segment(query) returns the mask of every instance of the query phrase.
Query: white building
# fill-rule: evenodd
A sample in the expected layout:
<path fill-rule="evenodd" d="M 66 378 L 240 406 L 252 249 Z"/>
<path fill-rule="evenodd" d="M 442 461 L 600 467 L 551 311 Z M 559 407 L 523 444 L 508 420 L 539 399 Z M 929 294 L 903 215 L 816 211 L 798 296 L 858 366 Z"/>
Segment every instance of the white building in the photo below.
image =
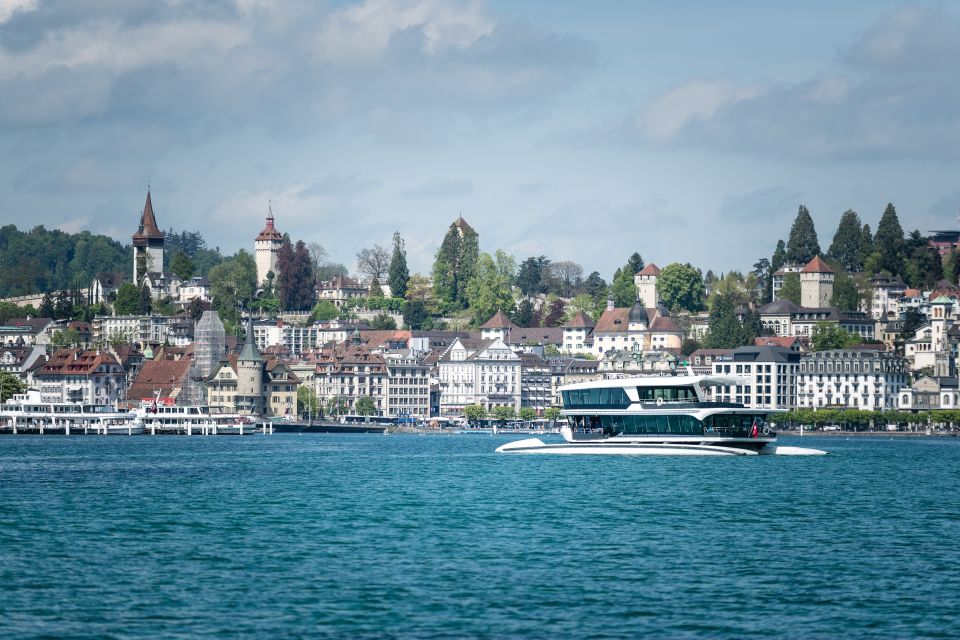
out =
<path fill-rule="evenodd" d="M 907 289 L 906 285 L 899 278 L 878 274 L 869 280 L 872 292 L 869 311 L 872 318 L 879 321 L 891 319 L 898 319 L 900 315 L 900 301 Z"/>
<path fill-rule="evenodd" d="M 713 387 L 708 389 L 708 394 L 716 401 L 741 403 L 750 408 L 777 409 L 791 410 L 797 406 L 796 387 L 798 370 L 800 366 L 801 354 L 793 349 L 775 346 L 738 347 L 727 355 L 721 355 L 712 359 L 712 374 L 746 375 L 751 380 L 751 384 Z"/>
<path fill-rule="evenodd" d="M 178 319 L 160 315 L 132 315 L 130 316 L 95 316 L 92 325 L 92 343 L 102 346 L 117 341 L 128 343 L 138 343 L 142 345 L 163 343 L 169 340 L 171 343 L 180 341 L 171 338 L 170 328 Z"/>
<path fill-rule="evenodd" d="M 386 396 L 384 404 L 384 415 L 391 417 L 409 417 L 425 419 L 430 416 L 430 375 L 431 365 L 425 359 L 426 353 L 411 349 L 387 350 L 381 353 L 387 370 Z"/>
<path fill-rule="evenodd" d="M 615 308 L 608 306 L 597 322 L 592 332 L 592 345 L 590 352 L 599 357 L 604 353 L 611 350 L 630 351 L 679 350 L 683 339 L 683 333 L 670 318 L 662 314 L 659 309 L 646 307 L 638 301 L 631 308 Z"/>
<path fill-rule="evenodd" d="M 269 205 L 265 227 L 255 239 L 255 260 L 257 272 L 257 280 L 258 286 L 263 286 L 267 281 L 269 273 L 277 274 L 277 259 L 283 240 L 283 236 L 275 227 L 275 221 L 272 212 L 272 205 Z"/>
<path fill-rule="evenodd" d="M 38 386 L 41 394 L 41 401 L 54 403 L 69 402 L 102 405 L 113 405 L 125 399 L 126 379 L 125 371 L 114 356 L 108 352 L 76 349 L 59 349 L 33 376 L 34 384 Z"/>
<path fill-rule="evenodd" d="M 178 294 L 178 302 L 183 305 L 188 304 L 193 300 L 198 299 L 207 302 L 211 301 L 210 292 L 210 284 L 207 278 L 198 276 L 180 284 Z"/>
<path fill-rule="evenodd" d="M 957 377 L 939 377 L 923 376 L 914 382 L 913 386 L 902 388 L 898 400 L 898 409 L 902 411 L 923 411 L 960 408 L 960 390 Z"/>
<path fill-rule="evenodd" d="M 771 276 L 772 300 L 776 301 L 780 299 L 779 293 L 783 286 L 786 276 L 793 273 L 799 274 L 804 265 L 800 264 L 785 264 Z"/>
<path fill-rule="evenodd" d="M 896 408 L 899 394 L 906 385 L 907 360 L 890 352 L 865 349 L 845 349 L 816 352 L 802 356 L 798 378 L 798 406 L 802 408 L 851 408 L 865 410 L 888 410 Z"/>
<path fill-rule="evenodd" d="M 521 359 L 500 339 L 475 341 L 457 338 L 437 362 L 439 378 L 441 415 L 462 415 L 465 405 L 479 404 L 489 410 L 498 406 L 510 406 L 519 411 L 521 404 Z"/>
<path fill-rule="evenodd" d="M 586 353 L 589 349 L 587 341 L 595 326 L 595 322 L 586 314 L 581 311 L 573 315 L 563 326 L 563 344 L 561 348 L 562 352 L 571 354 L 578 353 Z"/>
<path fill-rule="evenodd" d="M 298 357 L 303 352 L 314 348 L 317 344 L 318 329 L 316 325 L 305 326 L 296 324 L 287 323 L 280 319 L 274 320 L 260 320 L 254 323 L 254 337 L 258 348 L 263 352 L 269 347 L 278 345 L 282 347 L 284 353 Z"/>

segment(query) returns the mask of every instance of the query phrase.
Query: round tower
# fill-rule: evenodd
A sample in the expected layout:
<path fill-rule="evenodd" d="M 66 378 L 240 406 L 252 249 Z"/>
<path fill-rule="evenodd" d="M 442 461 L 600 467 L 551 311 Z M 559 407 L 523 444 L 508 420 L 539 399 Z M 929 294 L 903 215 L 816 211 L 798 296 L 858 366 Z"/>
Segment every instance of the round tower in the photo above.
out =
<path fill-rule="evenodd" d="M 268 205 L 268 213 L 265 227 L 255 239 L 255 259 L 257 271 L 257 277 L 258 287 L 266 284 L 270 272 L 276 273 L 278 254 L 283 241 L 283 236 L 275 227 L 275 221 L 272 212 L 272 205 Z"/>
<path fill-rule="evenodd" d="M 264 394 L 262 390 L 264 362 L 257 348 L 253 333 L 253 321 L 251 317 L 248 321 L 246 341 L 236 361 L 237 384 L 236 409 L 238 413 L 265 416 Z"/>

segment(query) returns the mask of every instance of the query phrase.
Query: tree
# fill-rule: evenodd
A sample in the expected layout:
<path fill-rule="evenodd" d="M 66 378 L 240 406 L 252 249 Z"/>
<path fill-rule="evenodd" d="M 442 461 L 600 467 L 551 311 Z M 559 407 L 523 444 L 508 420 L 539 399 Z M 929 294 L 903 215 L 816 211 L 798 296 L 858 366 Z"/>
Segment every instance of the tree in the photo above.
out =
<path fill-rule="evenodd" d="M 139 288 L 131 283 L 123 283 L 118 288 L 116 294 L 116 298 L 114 302 L 114 310 L 117 315 L 123 316 L 136 314 L 139 304 Z"/>
<path fill-rule="evenodd" d="M 576 312 L 582 312 L 590 316 L 595 315 L 596 306 L 592 297 L 585 293 L 581 293 L 572 299 L 566 306 L 566 319 L 570 319 Z"/>
<path fill-rule="evenodd" d="M 788 273 L 783 276 L 783 283 L 778 295 L 779 299 L 790 300 L 796 304 L 800 304 L 801 298 L 801 293 L 800 278 L 798 273 Z"/>
<path fill-rule="evenodd" d="M 681 347 L 681 354 L 688 356 L 690 355 L 701 347 L 700 343 L 696 339 L 692 338 L 687 338 L 682 341 Z"/>
<path fill-rule="evenodd" d="M 329 255 L 326 249 L 318 242 L 313 241 L 306 244 L 313 265 L 314 272 L 317 273 L 325 266 L 329 264 Z"/>
<path fill-rule="evenodd" d="M 902 322 L 900 335 L 902 340 L 908 340 L 914 337 L 916 333 L 924 324 L 924 317 L 916 308 L 908 308 L 904 313 L 904 317 Z"/>
<path fill-rule="evenodd" d="M 608 292 L 607 284 L 597 271 L 592 271 L 585 281 L 583 286 L 585 293 L 594 300 L 595 308 L 599 305 L 605 305 Z"/>
<path fill-rule="evenodd" d="M 867 287 L 859 282 L 852 276 L 847 273 L 843 269 L 839 268 L 835 270 L 835 277 L 833 291 L 830 301 L 830 305 L 844 311 L 858 311 L 862 303 L 868 296 Z"/>
<path fill-rule="evenodd" d="M 0 370 L 0 404 L 4 403 L 15 395 L 25 393 L 26 387 L 24 383 L 16 376 L 6 371 Z"/>
<path fill-rule="evenodd" d="M 903 274 L 904 248 L 904 233 L 899 221 L 895 207 L 889 202 L 879 222 L 874 239 L 874 250 L 879 253 L 878 271 L 885 270 L 894 275 L 899 275 Z"/>
<path fill-rule="evenodd" d="M 775 250 L 770 262 L 770 272 L 772 274 L 778 271 L 783 267 L 787 260 L 786 246 L 783 240 L 778 240 Z"/>
<path fill-rule="evenodd" d="M 145 283 L 140 286 L 138 294 L 138 298 L 137 313 L 141 315 L 149 315 L 152 311 L 153 303 L 151 289 Z"/>
<path fill-rule="evenodd" d="M 786 245 L 786 262 L 797 264 L 806 264 L 820 253 L 820 248 L 814 224 L 808 210 L 804 205 L 800 205 Z"/>
<path fill-rule="evenodd" d="M 257 280 L 256 264 L 252 256 L 244 250 L 240 250 L 236 255 L 226 259 L 211 270 L 208 276 L 210 283 L 213 308 L 217 311 L 222 320 L 237 324 L 240 320 L 239 307 L 246 307 L 255 296 Z"/>
<path fill-rule="evenodd" d="M 752 275 L 756 278 L 758 291 L 761 303 L 771 302 L 772 286 L 772 275 L 770 259 L 764 258 L 760 258 L 753 266 Z"/>
<path fill-rule="evenodd" d="M 450 226 L 436 255 L 433 270 L 433 286 L 436 297 L 442 302 L 458 308 L 466 308 L 468 303 L 466 289 L 476 270 L 479 258 L 479 236 L 471 227 L 454 222 Z"/>
<path fill-rule="evenodd" d="M 657 280 L 657 290 L 664 304 L 670 309 L 674 311 L 682 309 L 692 312 L 696 312 L 704 308 L 705 288 L 701 271 L 688 264 L 672 263 L 663 268 Z M 652 305 L 655 301 L 643 301 Z"/>
<path fill-rule="evenodd" d="M 629 273 L 631 277 L 642 271 L 645 267 L 644 260 L 638 252 L 634 252 L 628 259 L 626 269 Z"/>
<path fill-rule="evenodd" d="M 372 280 L 382 281 L 388 273 L 391 260 L 391 255 L 385 248 L 380 245 L 375 245 L 371 248 L 363 248 L 357 255 L 357 266 L 360 273 Z"/>
<path fill-rule="evenodd" d="M 737 316 L 733 296 L 729 294 L 720 293 L 714 297 L 712 307 L 709 314 L 708 331 L 704 344 L 705 348 L 716 349 L 726 349 L 738 347 L 748 343 L 752 338 L 744 328 Z"/>
<path fill-rule="evenodd" d="M 54 296 L 49 290 L 43 296 L 39 310 L 41 317 L 50 318 L 55 318 L 56 312 L 54 302 Z"/>
<path fill-rule="evenodd" d="M 549 290 L 558 295 L 564 297 L 570 297 L 583 285 L 583 267 L 575 262 L 566 260 L 552 263 L 548 270 L 548 284 Z"/>
<path fill-rule="evenodd" d="M 403 322 L 407 329 L 414 330 L 420 330 L 428 317 L 426 306 L 422 300 L 408 300 L 404 302 L 403 311 Z"/>
<path fill-rule="evenodd" d="M 932 247 L 926 238 L 922 236 L 918 230 L 914 230 L 905 241 L 904 252 L 907 257 L 902 275 L 909 286 L 922 289 L 932 289 L 939 280 L 943 278 L 943 262 L 936 248 Z"/>
<path fill-rule="evenodd" d="M 356 414 L 364 416 L 376 415 L 378 411 L 374 400 L 369 396 L 362 396 L 356 400 L 354 407 Z"/>
<path fill-rule="evenodd" d="M 497 406 L 492 409 L 493 417 L 502 423 L 516 418 L 516 412 L 514 406 Z"/>
<path fill-rule="evenodd" d="M 566 304 L 563 299 L 557 298 L 551 302 L 546 316 L 543 320 L 543 327 L 558 327 L 562 323 L 565 316 L 565 310 Z"/>
<path fill-rule="evenodd" d="M 544 410 L 544 416 L 547 420 L 554 421 L 559 420 L 562 416 L 562 410 L 557 407 L 549 407 Z"/>
<path fill-rule="evenodd" d="M 614 299 L 614 305 L 620 308 L 632 306 L 638 299 L 638 294 L 634 279 L 634 273 L 630 271 L 629 263 L 625 268 L 616 270 L 610 289 L 611 293 Z"/>
<path fill-rule="evenodd" d="M 544 281 L 551 263 L 549 259 L 545 256 L 541 256 L 528 258 L 521 263 L 519 269 L 517 276 L 517 285 L 524 296 L 532 296 L 546 292 L 546 286 Z"/>
<path fill-rule="evenodd" d="M 862 271 L 865 256 L 863 226 L 859 217 L 855 211 L 848 209 L 841 217 L 838 227 L 827 254 L 829 259 L 839 264 L 842 269 L 846 271 L 857 272 Z"/>
<path fill-rule="evenodd" d="M 301 384 L 297 390 L 297 415 L 312 417 L 318 415 L 321 405 L 317 396 L 309 386 L 305 384 Z"/>
<path fill-rule="evenodd" d="M 54 347 L 61 348 L 80 346 L 80 337 L 78 332 L 74 329 L 67 329 L 63 331 L 55 331 L 51 338 L 51 343 Z"/>
<path fill-rule="evenodd" d="M 314 307 L 311 313 L 310 322 L 326 322 L 337 317 L 339 310 L 336 305 L 328 300 L 320 300 Z"/>
<path fill-rule="evenodd" d="M 515 259 L 498 249 L 495 259 L 486 253 L 480 255 L 475 274 L 466 287 L 467 298 L 475 325 L 481 324 L 494 315 L 499 309 L 512 314 L 513 306 L 512 286 L 516 270 Z"/>
<path fill-rule="evenodd" d="M 338 416 L 348 412 L 350 405 L 348 398 L 344 396 L 339 395 L 330 398 L 327 402 L 327 411 L 330 416 Z"/>
<path fill-rule="evenodd" d="M 54 319 L 68 319 L 73 316 L 74 306 L 70 294 L 64 290 L 60 290 L 55 297 L 54 312 Z"/>
<path fill-rule="evenodd" d="M 524 298 L 520 302 L 512 319 L 517 326 L 524 327 L 529 327 L 533 326 L 534 312 L 534 308 L 532 303 L 529 298 Z"/>
<path fill-rule="evenodd" d="M 195 272 L 195 266 L 188 255 L 183 251 L 177 251 L 170 260 L 170 270 L 183 281 L 191 280 Z"/>
<path fill-rule="evenodd" d="M 378 278 L 373 278 L 369 287 L 368 296 L 371 298 L 384 298 L 384 293 L 380 285 Z"/>
<path fill-rule="evenodd" d="M 853 335 L 842 328 L 837 324 L 823 321 L 816 324 L 811 335 L 811 345 L 813 351 L 821 351 L 835 349 L 843 349 L 861 342 L 859 336 Z"/>
<path fill-rule="evenodd" d="M 481 404 L 473 404 L 464 406 L 464 414 L 468 421 L 475 422 L 485 419 L 487 414 L 486 410 Z"/>
<path fill-rule="evenodd" d="M 953 284 L 956 285 L 960 276 L 960 256 L 956 250 L 950 252 L 946 258 L 943 268 L 943 277 Z"/>
<path fill-rule="evenodd" d="M 397 329 L 396 321 L 393 317 L 385 312 L 381 312 L 372 319 L 370 325 L 372 329 L 379 330 L 393 330 Z"/>
<path fill-rule="evenodd" d="M 305 311 L 311 309 L 315 295 L 315 278 L 313 268 L 314 261 L 303 241 L 298 241 L 295 245 L 291 245 L 289 238 L 285 237 L 278 252 L 277 261 L 277 268 L 279 275 L 277 282 L 278 296 L 282 309 L 293 311 Z"/>
<path fill-rule="evenodd" d="M 530 407 L 521 407 L 519 414 L 520 419 L 524 421 L 529 422 L 537 418 L 537 412 L 534 408 Z"/>
<path fill-rule="evenodd" d="M 390 286 L 391 296 L 401 298 L 405 297 L 410 274 L 407 266 L 405 244 L 398 231 L 393 234 L 393 251 L 389 267 L 389 277 L 388 282 Z"/>

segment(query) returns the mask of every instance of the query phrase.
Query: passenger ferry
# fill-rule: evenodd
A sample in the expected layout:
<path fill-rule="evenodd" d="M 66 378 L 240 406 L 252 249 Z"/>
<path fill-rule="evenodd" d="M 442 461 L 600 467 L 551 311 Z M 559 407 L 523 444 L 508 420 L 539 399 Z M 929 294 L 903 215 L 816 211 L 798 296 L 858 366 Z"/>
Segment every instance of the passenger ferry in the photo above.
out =
<path fill-rule="evenodd" d="M 750 385 L 752 380 L 739 376 L 686 376 L 639 377 L 588 382 L 562 386 L 560 390 L 568 425 L 560 429 L 565 443 L 548 444 L 537 438 L 511 442 L 498 448 L 497 452 L 522 453 L 656 455 L 822 455 L 826 452 L 820 450 L 776 445 L 776 434 L 767 420 L 773 410 L 747 408 L 742 404 L 707 401 L 705 389 L 713 386 Z"/>
<path fill-rule="evenodd" d="M 107 405 L 55 402 L 43 401 L 40 391 L 31 388 L 26 393 L 15 395 L 0 406 L 0 433 L 21 434 L 66 434 L 136 435 L 143 433 L 143 427 L 132 412 L 120 411 L 115 407 Z"/>
<path fill-rule="evenodd" d="M 207 406 L 184 406 L 165 404 L 155 401 L 143 401 L 135 411 L 137 418 L 142 425 L 144 432 L 152 435 L 167 434 L 202 435 L 251 435 L 260 430 L 260 426 L 253 417 L 236 414 L 223 414 L 211 413 Z"/>

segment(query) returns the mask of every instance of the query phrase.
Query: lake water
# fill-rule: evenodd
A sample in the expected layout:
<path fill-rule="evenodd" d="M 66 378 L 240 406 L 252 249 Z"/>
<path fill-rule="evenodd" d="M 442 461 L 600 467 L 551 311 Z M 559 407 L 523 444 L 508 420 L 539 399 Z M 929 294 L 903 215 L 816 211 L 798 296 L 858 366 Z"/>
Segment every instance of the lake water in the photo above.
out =
<path fill-rule="evenodd" d="M 828 449 L 828 457 L 585 457 L 502 455 L 492 451 L 510 438 L 489 436 L 278 435 L 248 437 L 0 437 L 0 637 L 481 637 L 842 637 L 903 638 L 960 636 L 960 439 L 784 438 L 780 442 Z"/>

